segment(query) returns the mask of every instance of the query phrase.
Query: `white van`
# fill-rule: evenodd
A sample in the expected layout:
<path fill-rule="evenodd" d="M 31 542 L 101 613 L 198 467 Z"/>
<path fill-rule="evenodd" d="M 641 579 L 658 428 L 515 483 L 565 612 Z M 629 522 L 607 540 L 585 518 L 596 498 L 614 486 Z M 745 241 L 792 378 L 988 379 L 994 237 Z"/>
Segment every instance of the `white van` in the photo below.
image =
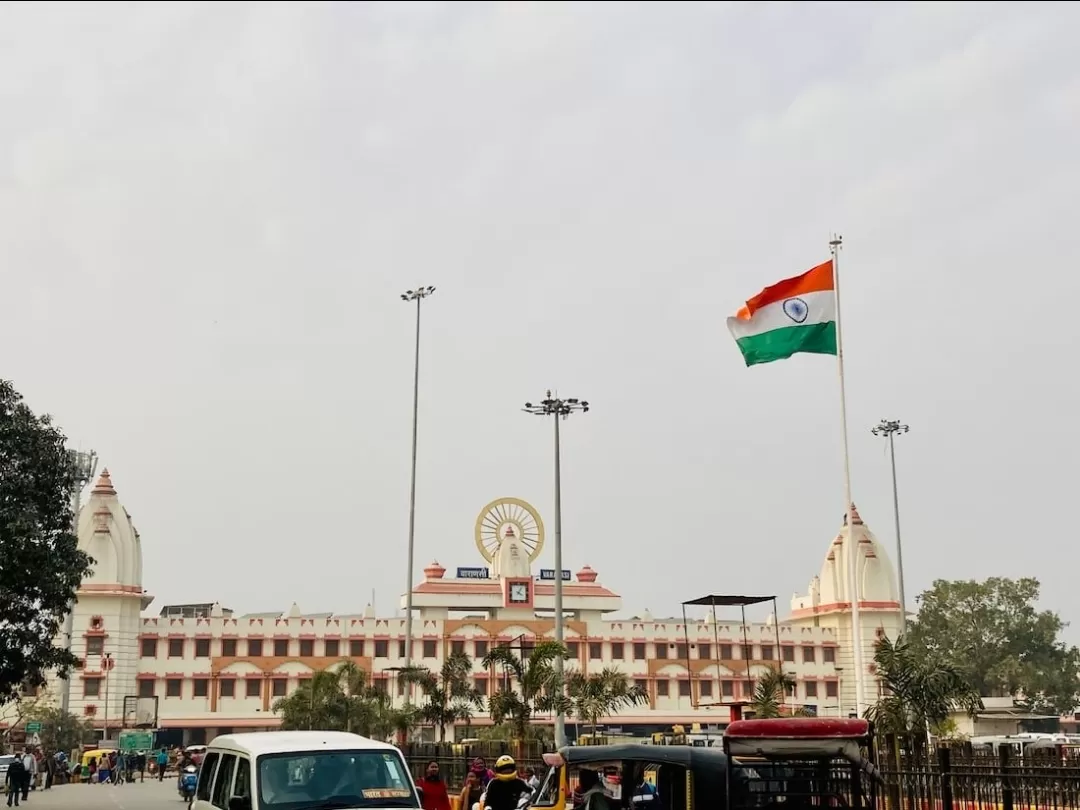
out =
<path fill-rule="evenodd" d="M 354 810 L 375 810 L 420 809 L 420 797 L 404 759 L 395 746 L 344 732 L 296 731 L 237 734 L 220 736 L 211 741 L 201 765 L 193 810 Z"/>

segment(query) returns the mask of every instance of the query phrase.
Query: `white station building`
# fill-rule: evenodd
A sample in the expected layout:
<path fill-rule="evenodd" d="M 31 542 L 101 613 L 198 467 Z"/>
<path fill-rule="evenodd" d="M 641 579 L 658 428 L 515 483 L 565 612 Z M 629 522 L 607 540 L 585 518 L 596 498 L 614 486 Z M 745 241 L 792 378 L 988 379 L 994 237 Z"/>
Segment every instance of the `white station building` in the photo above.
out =
<path fill-rule="evenodd" d="M 235 730 L 274 729 L 280 724 L 272 705 L 315 672 L 351 659 L 400 701 L 405 690 L 394 676 L 404 662 L 404 616 L 378 617 L 370 607 L 356 614 L 304 613 L 294 604 L 285 612 L 239 613 L 218 603 L 167 606 L 148 612 L 153 599 L 143 587 L 141 540 L 106 470 L 101 474 L 79 516 L 79 545 L 96 559 L 95 569 L 80 586 L 74 614 L 73 649 L 82 667 L 72 674 L 70 707 L 112 738 L 120 726 L 156 726 L 160 741 L 195 744 Z M 683 724 L 715 729 L 725 726 L 751 694 L 755 677 L 778 661 L 797 683 L 791 701 L 813 708 L 819 715 L 846 716 L 855 706 L 855 668 L 845 531 L 829 541 L 820 572 L 810 581 L 807 594 L 793 597 L 787 619 L 744 625 L 729 606 L 666 619 L 647 613 L 621 618 L 622 598 L 603 584 L 589 565 L 573 574 L 564 570 L 564 629 L 573 667 L 586 671 L 616 666 L 648 691 L 649 703 L 607 719 L 609 731 L 643 735 Z M 479 662 L 496 645 L 521 649 L 553 636 L 554 571 L 533 568 L 543 548 L 544 530 L 539 513 L 523 500 L 505 497 L 488 504 L 477 519 L 474 535 L 482 566 L 457 569 L 453 577 L 436 561 L 426 567 L 413 592 L 414 662 L 436 671 L 447 654 L 462 651 L 474 658 L 474 685 L 485 695 L 498 690 L 503 673 L 485 670 Z M 874 640 L 884 634 L 894 638 L 901 622 L 895 575 L 887 555 L 856 512 L 853 533 L 861 619 L 866 702 L 878 696 L 871 665 Z M 40 699 L 59 701 L 61 682 L 54 680 Z M 15 707 L 0 715 L 0 729 L 13 722 Z M 479 712 L 472 726 L 491 722 Z"/>

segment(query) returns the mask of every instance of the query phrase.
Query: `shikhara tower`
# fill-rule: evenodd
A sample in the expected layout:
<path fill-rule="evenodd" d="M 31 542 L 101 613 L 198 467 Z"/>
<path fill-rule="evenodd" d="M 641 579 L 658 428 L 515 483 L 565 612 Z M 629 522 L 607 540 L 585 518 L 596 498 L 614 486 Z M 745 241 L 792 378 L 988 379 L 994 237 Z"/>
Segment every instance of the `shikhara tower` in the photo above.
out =
<path fill-rule="evenodd" d="M 95 560 L 92 570 L 79 587 L 73 613 L 72 652 L 80 661 L 81 668 L 71 673 L 70 710 L 103 728 L 106 718 L 114 728 L 120 725 L 125 697 L 136 696 L 142 611 L 154 600 L 143 588 L 141 538 L 128 512 L 120 502 L 107 468 L 99 477 L 78 517 L 78 546 Z M 49 683 L 50 692 L 58 696 L 64 685 L 54 678 Z"/>
<path fill-rule="evenodd" d="M 865 668 L 863 705 L 868 705 L 877 699 L 877 680 L 873 665 L 875 642 L 884 635 L 894 640 L 900 633 L 901 615 L 897 579 L 891 560 L 875 536 L 866 525 L 853 504 L 851 509 L 853 550 L 848 548 L 845 515 L 839 532 L 830 544 L 819 574 L 809 582 L 807 594 L 792 597 L 790 624 L 795 626 L 831 628 L 835 630 L 838 643 L 836 670 L 842 674 L 840 694 L 842 705 L 853 711 L 856 704 L 851 582 L 848 570 L 849 554 L 853 553 L 857 586 L 857 596 L 861 617 L 863 660 Z"/>

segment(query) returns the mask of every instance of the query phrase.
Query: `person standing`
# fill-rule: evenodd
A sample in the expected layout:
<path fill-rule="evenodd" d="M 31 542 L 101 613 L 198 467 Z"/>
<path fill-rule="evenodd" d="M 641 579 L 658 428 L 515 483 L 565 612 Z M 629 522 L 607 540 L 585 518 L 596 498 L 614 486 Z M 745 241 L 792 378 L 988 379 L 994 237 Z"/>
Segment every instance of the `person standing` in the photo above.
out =
<path fill-rule="evenodd" d="M 10 764 L 6 775 L 7 807 L 20 806 L 20 796 L 22 795 L 25 773 L 25 768 L 22 758 L 16 757 Z"/>
<path fill-rule="evenodd" d="M 145 775 L 147 764 L 147 751 L 139 751 L 136 757 L 136 765 L 140 775 L 140 782 L 145 782 Z"/>
<path fill-rule="evenodd" d="M 169 760 L 168 750 L 163 746 L 157 755 L 156 761 L 158 773 L 158 781 L 163 781 L 165 775 L 165 771 Z"/>
<path fill-rule="evenodd" d="M 428 763 L 422 785 L 422 810 L 451 810 L 451 806 L 446 785 L 441 776 L 438 761 L 433 760 Z"/>
<path fill-rule="evenodd" d="M 45 770 L 45 778 L 43 788 L 43 790 L 49 790 L 52 786 L 55 776 L 57 768 L 55 756 L 45 756 L 43 759 L 43 763 Z"/>
<path fill-rule="evenodd" d="M 483 794 L 483 788 L 475 772 L 471 771 L 467 772 L 465 781 L 460 800 L 459 810 L 473 810 L 474 806 L 478 806 Z"/>
<path fill-rule="evenodd" d="M 21 797 L 23 801 L 27 801 L 31 785 L 37 773 L 37 762 L 30 748 L 26 747 L 24 753 L 22 760 L 24 768 L 24 774 L 22 778 L 22 784 Z"/>

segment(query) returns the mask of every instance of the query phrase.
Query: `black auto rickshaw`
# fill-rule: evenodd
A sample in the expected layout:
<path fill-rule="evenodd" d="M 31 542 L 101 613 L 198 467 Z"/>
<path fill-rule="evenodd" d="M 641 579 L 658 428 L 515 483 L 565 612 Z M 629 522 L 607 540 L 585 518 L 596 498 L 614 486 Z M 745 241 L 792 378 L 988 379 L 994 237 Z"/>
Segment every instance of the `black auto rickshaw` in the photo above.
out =
<path fill-rule="evenodd" d="M 683 746 L 657 746 L 629 743 L 617 745 L 572 746 L 544 755 L 545 763 L 550 767 L 539 788 L 534 792 L 530 806 L 539 810 L 572 810 L 579 805 L 575 800 L 578 790 L 580 772 L 587 770 L 599 774 L 608 806 L 614 810 L 641 810 L 643 805 L 635 799 L 635 795 L 652 794 L 647 807 L 651 810 L 694 810 L 699 807 L 710 810 L 726 810 L 728 756 L 720 749 Z"/>
<path fill-rule="evenodd" d="M 853 718 L 778 718 L 740 720 L 731 723 L 724 733 L 723 748 L 731 763 L 728 772 L 730 810 L 757 810 L 770 807 L 781 807 L 785 810 L 817 810 L 822 807 L 871 810 L 875 807 L 881 778 L 873 762 L 873 729 L 866 720 Z"/>

